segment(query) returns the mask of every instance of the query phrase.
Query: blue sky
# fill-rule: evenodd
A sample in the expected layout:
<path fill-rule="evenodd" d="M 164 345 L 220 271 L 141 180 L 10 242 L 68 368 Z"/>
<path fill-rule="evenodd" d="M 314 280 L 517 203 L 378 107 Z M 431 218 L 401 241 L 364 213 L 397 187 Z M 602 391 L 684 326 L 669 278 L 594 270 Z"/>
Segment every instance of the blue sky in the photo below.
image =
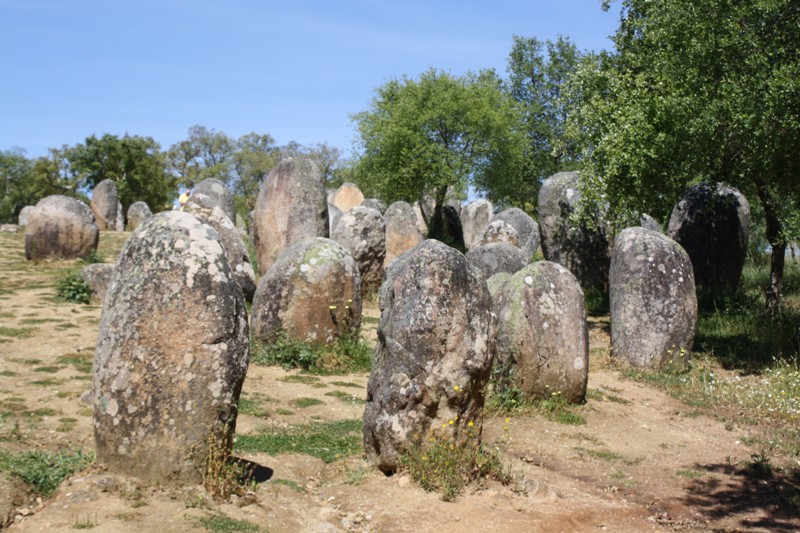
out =
<path fill-rule="evenodd" d="M 151 136 L 165 149 L 186 137 L 189 126 L 199 124 L 236 137 L 253 131 L 270 134 L 280 144 L 326 142 L 349 153 L 355 134 L 349 115 L 367 109 L 375 89 L 390 79 L 407 75 L 413 77 L 432 67 L 458 74 L 492 67 L 504 75 L 513 34 L 550 40 L 561 34 L 570 37 L 580 49 L 611 49 L 609 38 L 618 24 L 618 10 L 602 12 L 599 0 L 391 1 L 367 0 L 287 1 L 223 0 L 0 0 L 0 150 L 22 147 L 30 158 L 45 154 L 47 148 L 80 143 L 89 135 L 106 133 Z"/>

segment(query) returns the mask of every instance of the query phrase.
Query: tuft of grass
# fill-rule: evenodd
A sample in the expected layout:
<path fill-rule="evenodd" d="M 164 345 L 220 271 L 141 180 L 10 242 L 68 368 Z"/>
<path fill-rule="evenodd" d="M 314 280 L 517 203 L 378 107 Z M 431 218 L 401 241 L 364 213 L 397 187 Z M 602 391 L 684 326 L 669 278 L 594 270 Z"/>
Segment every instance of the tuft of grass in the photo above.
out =
<path fill-rule="evenodd" d="M 318 405 L 324 404 L 324 402 L 320 400 L 315 398 L 305 397 L 301 397 L 290 400 L 290 404 L 297 408 L 306 408 Z"/>
<path fill-rule="evenodd" d="M 82 353 L 75 353 L 63 355 L 57 358 L 56 362 L 62 364 L 68 364 L 73 366 L 75 370 L 81 373 L 91 373 L 93 364 L 93 352 L 84 352 Z"/>
<path fill-rule="evenodd" d="M 51 495 L 65 478 L 85 468 L 95 460 L 92 453 L 85 453 L 81 450 L 74 451 L 68 450 L 60 450 L 56 452 L 48 452 L 40 450 L 33 450 L 14 454 L 0 451 L 0 469 L 24 481 L 35 494 L 47 497 Z"/>
<path fill-rule="evenodd" d="M 75 273 L 70 273 L 57 281 L 55 286 L 56 292 L 56 299 L 60 301 L 81 304 L 88 304 L 91 298 L 92 290 L 83 278 L 79 275 Z"/>
<path fill-rule="evenodd" d="M 231 460 L 230 431 L 226 430 L 220 438 L 213 433 L 208 437 L 206 455 L 206 467 L 203 478 L 203 485 L 208 492 L 215 500 L 227 501 L 232 494 L 243 494 L 242 485 L 247 483 L 248 479 L 247 473 L 241 465 Z"/>
<path fill-rule="evenodd" d="M 303 493 L 306 491 L 301 485 L 294 481 L 280 478 L 272 479 L 271 478 L 270 483 L 281 485 L 289 487 L 298 492 Z"/>
<path fill-rule="evenodd" d="M 310 385 L 316 385 L 320 383 L 320 378 L 316 376 L 304 374 L 292 374 L 279 378 L 279 381 L 290 383 L 300 383 Z"/>
<path fill-rule="evenodd" d="M 344 402 L 356 403 L 357 404 L 363 404 L 367 402 L 363 398 L 357 397 L 339 390 L 336 390 L 325 393 L 325 396 L 328 396 L 336 398 Z"/>
<path fill-rule="evenodd" d="M 238 520 L 230 517 L 218 511 L 206 512 L 204 516 L 192 519 L 198 526 L 202 527 L 211 532 L 256 532 L 261 531 L 258 525 L 245 520 Z"/>
<path fill-rule="evenodd" d="M 335 386 L 361 389 L 365 388 L 363 386 L 356 383 L 351 382 L 339 381 L 334 381 L 330 382 L 330 384 Z"/>
<path fill-rule="evenodd" d="M 589 457 L 606 461 L 619 461 L 623 459 L 623 456 L 614 452 L 607 450 L 601 450 L 589 449 L 581 447 L 576 447 L 572 449 L 576 451 L 582 456 L 587 454 Z"/>
<path fill-rule="evenodd" d="M 0 326 L 0 336 L 4 337 L 8 337 L 20 339 L 25 339 L 31 337 L 38 328 L 27 327 L 15 328 Z"/>
<path fill-rule="evenodd" d="M 237 435 L 234 445 L 236 451 L 247 453 L 264 453 L 274 456 L 284 453 L 299 453 L 316 457 L 328 463 L 344 457 L 361 453 L 362 449 L 362 427 L 361 420 L 355 419 L 292 426 L 285 428 L 266 428 L 255 434 Z"/>
<path fill-rule="evenodd" d="M 251 360 L 256 364 L 277 365 L 287 369 L 298 368 L 307 371 L 323 374 L 360 372 L 370 371 L 371 366 L 371 360 L 373 348 L 363 340 L 355 336 L 342 336 L 329 345 L 314 344 L 291 338 L 287 333 L 282 333 L 272 342 L 263 342 L 255 340 L 251 341 Z"/>

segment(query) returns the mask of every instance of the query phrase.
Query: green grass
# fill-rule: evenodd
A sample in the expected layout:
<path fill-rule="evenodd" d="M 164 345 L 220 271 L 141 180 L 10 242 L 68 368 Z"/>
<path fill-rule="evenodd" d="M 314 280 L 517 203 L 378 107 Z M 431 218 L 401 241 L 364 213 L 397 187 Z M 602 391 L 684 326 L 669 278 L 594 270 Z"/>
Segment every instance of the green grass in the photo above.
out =
<path fill-rule="evenodd" d="M 320 400 L 315 398 L 305 397 L 301 397 L 293 399 L 288 403 L 297 408 L 306 408 L 318 405 L 324 404 L 324 402 Z"/>
<path fill-rule="evenodd" d="M 49 318 L 25 318 L 19 321 L 21 324 L 30 325 L 49 323 L 60 323 L 65 321 L 63 319 Z"/>
<path fill-rule="evenodd" d="M 262 530 L 257 525 L 245 520 L 239 520 L 229 517 L 221 512 L 216 511 L 214 512 L 206 512 L 205 516 L 201 517 L 197 517 L 192 519 L 197 525 L 204 528 L 208 531 L 215 532 L 257 532 Z"/>
<path fill-rule="evenodd" d="M 335 386 L 361 389 L 365 388 L 365 387 L 356 383 L 351 382 L 339 381 L 334 381 L 330 382 L 330 384 Z"/>
<path fill-rule="evenodd" d="M 363 404 L 367 402 L 364 399 L 347 393 L 342 391 L 335 390 L 325 393 L 325 396 L 328 396 L 336 398 L 344 402 L 356 403 L 357 404 Z"/>
<path fill-rule="evenodd" d="M 270 480 L 270 483 L 286 486 L 291 488 L 298 492 L 303 493 L 306 491 L 301 485 L 294 481 L 280 478 L 274 478 Z"/>
<path fill-rule="evenodd" d="M 94 461 L 93 454 L 81 451 L 61 450 L 54 452 L 48 452 L 40 450 L 34 450 L 13 454 L 0 451 L 0 469 L 24 481 L 31 489 L 34 494 L 46 497 L 50 496 L 65 478 L 86 467 Z"/>
<path fill-rule="evenodd" d="M 68 364 L 73 366 L 75 370 L 81 373 L 91 373 L 93 364 L 93 359 L 94 357 L 93 352 L 85 352 L 83 353 L 75 353 L 63 355 L 57 358 L 57 362 L 61 364 Z"/>
<path fill-rule="evenodd" d="M 29 327 L 15 328 L 0 326 L 0 336 L 21 339 L 25 339 L 31 337 L 38 328 Z"/>
<path fill-rule="evenodd" d="M 317 384 L 321 382 L 320 378 L 316 376 L 304 374 L 292 374 L 279 378 L 279 381 L 290 383 L 300 383 L 309 385 L 313 385 Z"/>
<path fill-rule="evenodd" d="M 615 461 L 619 461 L 625 459 L 621 455 L 611 451 L 607 450 L 601 450 L 589 449 L 581 447 L 576 447 L 572 449 L 576 451 L 582 456 L 586 455 L 592 458 L 610 462 Z"/>
<path fill-rule="evenodd" d="M 257 398 L 240 397 L 238 405 L 238 410 L 239 414 L 249 415 L 259 417 L 269 417 L 269 412 L 261 406 L 261 402 Z"/>
<path fill-rule="evenodd" d="M 288 369 L 298 368 L 307 371 L 319 374 L 338 374 L 356 372 L 366 372 L 370 370 L 373 347 L 360 339 L 347 336 L 339 338 L 329 345 L 314 344 L 291 338 L 286 334 L 282 334 L 275 340 L 271 342 L 263 342 L 255 340 L 251 341 L 251 361 L 256 364 L 275 365 Z"/>
<path fill-rule="evenodd" d="M 356 419 L 291 426 L 287 428 L 267 428 L 255 434 L 236 435 L 234 451 L 245 453 L 264 453 L 275 456 L 285 453 L 299 453 L 316 457 L 327 463 L 329 463 L 344 457 L 359 454 L 362 450 L 361 420 Z"/>
<path fill-rule="evenodd" d="M 54 365 L 48 365 L 46 366 L 35 367 L 33 370 L 34 372 L 51 373 L 57 373 L 65 367 Z"/>

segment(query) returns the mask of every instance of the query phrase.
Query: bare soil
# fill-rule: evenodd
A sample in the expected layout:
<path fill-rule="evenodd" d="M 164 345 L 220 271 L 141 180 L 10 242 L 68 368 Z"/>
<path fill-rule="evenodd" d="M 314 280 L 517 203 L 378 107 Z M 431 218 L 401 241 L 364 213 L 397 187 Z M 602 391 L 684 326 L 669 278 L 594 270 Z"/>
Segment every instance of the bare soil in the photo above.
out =
<path fill-rule="evenodd" d="M 590 531 L 800 531 L 800 517 L 783 513 L 772 483 L 743 474 L 742 465 L 760 451 L 746 445 L 759 429 L 706 409 L 692 408 L 650 386 L 625 379 L 609 359 L 608 320 L 592 318 L 589 399 L 579 410 L 586 425 L 563 425 L 536 415 L 488 416 L 484 428 L 484 442 L 500 451 L 526 490 L 520 491 L 489 481 L 472 486 L 452 504 L 416 486 L 405 474 L 386 477 L 357 455 L 327 463 L 304 454 L 247 455 L 242 458 L 259 465 L 259 482 L 252 491 L 226 503 L 214 502 L 200 486 L 173 488 L 144 485 L 133 479 L 109 475 L 97 465 L 66 480 L 51 498 L 37 501 L 15 478 L 0 479 L 0 520 L 7 520 L 8 531 L 70 531 L 84 528 L 102 532 L 203 530 L 199 519 L 220 514 L 258 525 L 262 531 L 448 532 L 453 531 L 575 532 Z M 26 263 L 22 234 L 0 234 L 0 451 L 94 449 L 90 405 L 83 399 L 91 386 L 91 372 L 85 365 L 92 361 L 101 307 L 54 302 L 54 280 L 79 264 L 72 262 Z M 314 382 L 292 381 L 295 374 L 278 368 L 250 365 L 243 396 L 257 402 L 256 414 L 240 414 L 237 434 L 249 434 L 264 426 L 286 427 L 301 423 L 361 418 L 364 403 L 330 395 L 334 390 L 364 399 L 368 375 L 323 376 Z M 127 234 L 102 232 L 100 254 L 111 261 Z M 378 311 L 373 303 L 366 307 L 365 335 L 374 339 Z M 321 404 L 300 408 L 293 400 L 316 397 Z"/>

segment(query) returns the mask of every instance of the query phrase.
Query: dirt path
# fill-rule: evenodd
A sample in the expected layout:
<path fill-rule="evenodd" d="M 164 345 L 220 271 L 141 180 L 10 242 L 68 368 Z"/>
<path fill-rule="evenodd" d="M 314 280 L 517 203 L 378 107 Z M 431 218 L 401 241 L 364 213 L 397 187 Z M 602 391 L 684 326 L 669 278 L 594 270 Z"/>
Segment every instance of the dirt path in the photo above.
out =
<path fill-rule="evenodd" d="M 213 502 L 199 486 L 175 490 L 147 486 L 94 469 L 67 480 L 49 500 L 40 503 L 27 497 L 13 480 L 0 481 L 0 514 L 11 517 L 10 531 L 67 531 L 91 527 L 95 531 L 184 531 L 203 527 L 200 521 L 220 517 L 246 521 L 272 532 L 385 531 L 399 532 L 528 531 L 800 531 L 800 518 L 775 515 L 769 499 L 769 487 L 738 474 L 741 465 L 758 451 L 746 446 L 748 427 L 711 418 L 646 385 L 626 380 L 608 361 L 608 336 L 604 321 L 592 321 L 589 400 L 580 410 L 586 425 L 564 425 L 536 416 L 489 417 L 484 427 L 484 441 L 501 451 L 526 490 L 518 492 L 491 481 L 471 488 L 454 503 L 447 503 L 415 486 L 404 474 L 385 478 L 356 454 L 330 463 L 302 454 L 250 454 L 242 457 L 259 465 L 261 475 L 270 479 L 256 485 L 253 492 L 223 505 Z M 10 452 L 34 449 L 93 448 L 90 406 L 82 399 L 91 386 L 91 367 L 100 307 L 53 303 L 53 280 L 73 264 L 51 263 L 35 266 L 24 262 L 22 234 L 0 234 L 0 450 Z M 313 422 L 360 419 L 368 375 L 308 377 L 277 368 L 251 365 L 242 394 L 249 406 L 239 418 L 237 435 L 255 434 L 262 428 L 285 428 Z M 100 251 L 118 249 L 125 235 L 102 233 Z M 365 328 L 374 336 L 378 314 L 374 301 L 365 311 Z"/>

